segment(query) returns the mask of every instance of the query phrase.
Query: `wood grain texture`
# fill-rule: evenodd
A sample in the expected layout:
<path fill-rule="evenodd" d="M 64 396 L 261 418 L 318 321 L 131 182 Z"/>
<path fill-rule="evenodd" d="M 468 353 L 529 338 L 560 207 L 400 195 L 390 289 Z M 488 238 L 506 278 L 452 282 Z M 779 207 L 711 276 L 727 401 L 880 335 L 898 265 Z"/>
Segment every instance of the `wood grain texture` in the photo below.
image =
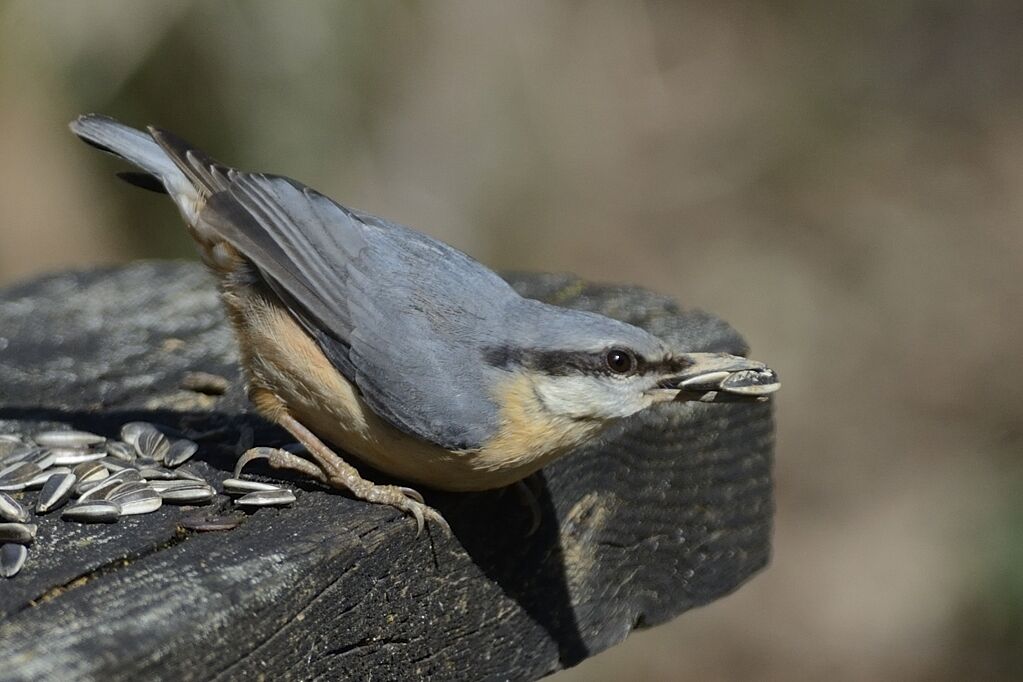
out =
<path fill-rule="evenodd" d="M 423 492 L 453 525 L 450 537 L 433 527 L 417 540 L 413 521 L 390 509 L 361 503 L 308 482 L 289 478 L 299 497 L 293 508 L 257 510 L 233 531 L 194 534 L 178 525 L 183 517 L 231 510 L 225 496 L 203 509 L 169 507 L 108 526 L 79 525 L 46 514 L 21 575 L 0 584 L 0 679 L 291 679 L 319 677 L 362 679 L 533 679 L 568 666 L 620 642 L 635 628 L 655 625 L 734 590 L 768 562 L 771 530 L 773 425 L 770 404 L 665 404 L 621 423 L 602 440 L 548 466 L 531 480 L 544 515 L 539 531 L 528 538 L 529 515 L 514 492 L 446 494 Z M 190 433 L 207 432 L 194 466 L 213 481 L 226 478 L 239 447 L 288 443 L 286 435 L 251 413 L 239 377 L 236 349 L 212 286 L 198 265 L 145 261 L 122 268 L 52 276 L 0 292 L 0 432 L 31 432 L 60 423 L 113 436 L 122 422 L 140 418 Z M 728 326 L 708 314 L 683 312 L 668 300 L 634 288 L 592 286 L 568 276 L 512 276 L 508 279 L 525 295 L 623 318 L 694 350 L 742 351 L 744 343 Z M 180 387 L 187 373 L 198 371 L 226 377 L 231 387 L 220 397 Z"/>

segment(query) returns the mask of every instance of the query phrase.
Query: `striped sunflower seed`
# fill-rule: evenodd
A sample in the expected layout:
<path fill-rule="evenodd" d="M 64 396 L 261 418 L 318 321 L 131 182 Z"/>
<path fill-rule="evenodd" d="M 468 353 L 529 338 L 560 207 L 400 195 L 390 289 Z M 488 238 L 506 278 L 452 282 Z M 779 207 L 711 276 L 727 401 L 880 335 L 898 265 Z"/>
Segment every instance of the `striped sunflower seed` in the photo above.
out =
<path fill-rule="evenodd" d="M 151 466 L 147 467 L 139 468 L 139 473 L 143 479 L 151 481 L 154 480 L 172 480 L 178 478 L 176 474 L 173 470 L 158 466 Z"/>
<path fill-rule="evenodd" d="M 52 430 L 35 434 L 32 439 L 38 444 L 46 447 L 83 449 L 105 442 L 105 437 L 85 431 L 65 430 Z"/>
<path fill-rule="evenodd" d="M 187 466 L 181 466 L 173 470 L 177 478 L 177 479 L 190 480 L 194 481 L 205 482 L 206 479 Z"/>
<path fill-rule="evenodd" d="M 138 471 L 146 481 L 172 481 L 178 478 L 177 472 L 162 466 L 147 466 L 138 470 Z"/>
<path fill-rule="evenodd" d="M 37 446 L 23 443 L 17 443 L 9 442 L 7 443 L 0 443 L 0 462 L 8 464 L 25 459 L 31 453 L 38 450 L 43 450 Z"/>
<path fill-rule="evenodd" d="M 111 474 L 128 469 L 134 469 L 133 464 L 125 461 L 113 458 L 109 456 L 96 461 L 106 468 Z"/>
<path fill-rule="evenodd" d="M 232 478 L 223 480 L 222 485 L 224 492 L 229 495 L 236 496 L 245 495 L 249 493 L 262 491 L 269 492 L 283 489 L 279 486 L 262 482 L 244 479 Z"/>
<path fill-rule="evenodd" d="M 74 473 L 52 475 L 44 484 L 36 503 L 36 513 L 42 514 L 58 507 L 67 500 L 78 478 Z"/>
<path fill-rule="evenodd" d="M 43 487 L 50 478 L 58 475 L 71 473 L 71 469 L 67 467 L 61 466 L 59 467 L 53 467 L 42 471 L 34 477 L 25 482 L 25 489 L 34 489 Z"/>
<path fill-rule="evenodd" d="M 120 433 L 121 440 L 133 446 L 137 441 L 139 437 L 143 432 L 150 431 L 159 431 L 154 424 L 148 422 L 137 421 L 125 423 L 121 428 Z"/>
<path fill-rule="evenodd" d="M 27 550 L 25 546 L 17 544 L 10 543 L 0 546 L 0 573 L 6 578 L 11 578 L 18 574 L 24 564 L 27 557 Z"/>
<path fill-rule="evenodd" d="M 133 445 L 122 441 L 109 441 L 106 445 L 106 452 L 109 457 L 126 462 L 131 462 L 135 460 L 137 455 Z"/>
<path fill-rule="evenodd" d="M 37 475 L 42 469 L 34 463 L 25 461 L 20 461 L 8 465 L 0 470 L 0 481 L 10 481 L 12 482 L 23 479 L 27 480 Z"/>
<path fill-rule="evenodd" d="M 292 491 L 285 489 L 278 489 L 271 491 L 264 491 L 250 492 L 235 500 L 235 505 L 256 507 L 263 506 L 284 506 L 292 504 L 296 501 L 296 497 Z"/>
<path fill-rule="evenodd" d="M 140 479 L 136 481 L 132 480 L 124 481 L 106 491 L 103 495 L 103 499 L 111 500 L 116 495 L 126 494 L 140 490 L 146 489 L 150 487 L 146 481 Z"/>
<path fill-rule="evenodd" d="M 7 543 L 28 544 L 32 542 L 36 535 L 38 528 L 37 524 L 19 523 L 0 523 L 0 542 Z"/>
<path fill-rule="evenodd" d="M 160 486 L 153 486 L 164 502 L 176 504 L 204 504 L 212 501 L 215 495 L 215 490 L 207 484 L 193 481 L 162 481 Z"/>
<path fill-rule="evenodd" d="M 63 509 L 61 517 L 67 519 L 85 522 L 96 522 L 109 523 L 116 522 L 121 513 L 121 508 L 117 503 L 106 500 L 89 500 L 85 502 L 78 502 Z"/>
<path fill-rule="evenodd" d="M 55 457 L 54 464 L 59 465 L 69 465 L 73 466 L 85 462 L 97 460 L 105 458 L 105 450 L 96 450 L 65 448 L 50 448 Z"/>
<path fill-rule="evenodd" d="M 38 466 L 30 462 L 20 462 L 5 469 L 0 474 L 0 491 L 13 491 L 22 490 L 34 483 L 39 476 L 44 473 Z"/>
<path fill-rule="evenodd" d="M 85 462 L 75 466 L 72 470 L 82 484 L 91 482 L 104 480 L 110 475 L 109 471 L 103 465 L 100 460 L 95 461 Z"/>
<path fill-rule="evenodd" d="M 91 483 L 86 487 L 81 490 L 78 500 L 83 501 L 90 498 L 102 499 L 120 485 L 130 482 L 142 482 L 141 477 L 137 471 L 133 469 L 125 469 L 112 475 L 108 478 L 104 480 Z"/>
<path fill-rule="evenodd" d="M 6 493 L 0 492 L 0 517 L 9 521 L 24 523 L 29 520 L 29 513 L 27 509 L 12 497 Z"/>
<path fill-rule="evenodd" d="M 141 432 L 134 444 L 137 454 L 141 457 L 146 457 L 154 459 L 158 462 L 162 462 L 170 448 L 170 442 L 163 434 L 155 429 Z"/>
<path fill-rule="evenodd" d="M 193 441 L 185 439 L 181 439 L 172 443 L 165 456 L 164 462 L 167 467 L 176 467 L 188 460 L 195 454 L 198 448 L 198 444 Z"/>
<path fill-rule="evenodd" d="M 25 457 L 22 461 L 26 461 L 34 463 L 41 469 L 46 469 L 56 464 L 57 454 L 51 449 L 41 449 Z"/>
<path fill-rule="evenodd" d="M 111 496 L 109 500 L 120 505 L 122 516 L 144 514 L 156 511 L 162 504 L 162 499 L 158 493 L 147 485 L 144 489 L 130 491 Z"/>

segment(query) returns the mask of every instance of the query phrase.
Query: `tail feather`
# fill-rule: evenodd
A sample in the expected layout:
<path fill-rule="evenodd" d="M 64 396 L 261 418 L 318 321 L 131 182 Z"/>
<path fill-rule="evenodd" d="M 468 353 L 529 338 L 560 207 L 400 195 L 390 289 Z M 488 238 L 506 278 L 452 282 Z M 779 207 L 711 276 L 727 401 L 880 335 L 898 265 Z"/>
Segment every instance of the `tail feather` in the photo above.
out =
<path fill-rule="evenodd" d="M 200 198 L 200 191 L 192 180 L 154 139 L 150 133 L 132 128 L 106 116 L 95 114 L 84 114 L 70 123 L 71 131 L 88 144 L 125 160 L 140 168 L 145 173 L 129 173 L 122 176 L 126 181 L 146 189 L 160 191 L 159 184 L 171 196 L 189 222 L 194 222 L 196 208 Z M 146 180 L 145 174 L 152 176 L 156 180 Z"/>
<path fill-rule="evenodd" d="M 79 117 L 70 124 L 71 130 L 86 142 L 102 150 L 122 158 L 166 182 L 180 174 L 173 162 L 148 133 L 127 126 L 109 117 L 95 114 L 88 114 Z"/>
<path fill-rule="evenodd" d="M 226 189 L 230 183 L 228 175 L 230 169 L 217 162 L 208 155 L 173 133 L 150 125 L 148 131 L 152 138 L 176 167 L 189 178 L 194 185 L 201 187 L 209 194 Z"/>

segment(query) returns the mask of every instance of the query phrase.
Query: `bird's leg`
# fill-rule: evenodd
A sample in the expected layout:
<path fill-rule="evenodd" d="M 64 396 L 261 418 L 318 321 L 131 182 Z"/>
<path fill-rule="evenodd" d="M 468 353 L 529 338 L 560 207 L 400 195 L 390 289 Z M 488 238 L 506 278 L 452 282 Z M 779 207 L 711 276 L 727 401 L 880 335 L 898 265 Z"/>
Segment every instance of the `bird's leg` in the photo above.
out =
<path fill-rule="evenodd" d="M 266 459 L 273 468 L 297 470 L 333 487 L 345 489 L 358 498 L 369 502 L 390 505 L 415 517 L 417 524 L 417 537 L 423 528 L 427 517 L 448 530 L 448 525 L 439 512 L 425 504 L 421 495 L 413 489 L 401 486 L 378 485 L 361 477 L 356 469 L 347 463 L 316 436 L 293 417 L 285 413 L 277 419 L 278 424 L 284 428 L 307 449 L 311 461 L 283 450 L 266 448 L 251 450 L 239 460 L 236 473 L 247 463 L 255 459 Z"/>

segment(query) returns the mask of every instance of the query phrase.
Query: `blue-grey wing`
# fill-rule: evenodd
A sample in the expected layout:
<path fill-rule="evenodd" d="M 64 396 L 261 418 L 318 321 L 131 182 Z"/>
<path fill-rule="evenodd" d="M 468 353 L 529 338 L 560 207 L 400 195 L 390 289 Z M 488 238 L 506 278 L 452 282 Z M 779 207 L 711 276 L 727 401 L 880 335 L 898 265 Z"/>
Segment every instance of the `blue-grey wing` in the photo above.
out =
<path fill-rule="evenodd" d="M 481 360 L 475 356 L 488 340 L 482 337 L 516 294 L 495 274 L 461 252 L 417 232 L 341 206 L 322 195 L 287 178 L 230 172 L 228 186 L 210 197 L 200 218 L 248 257 L 312 335 L 338 370 L 357 386 L 370 407 L 400 430 L 450 449 L 478 448 L 495 429 L 496 410 L 486 389 Z"/>

